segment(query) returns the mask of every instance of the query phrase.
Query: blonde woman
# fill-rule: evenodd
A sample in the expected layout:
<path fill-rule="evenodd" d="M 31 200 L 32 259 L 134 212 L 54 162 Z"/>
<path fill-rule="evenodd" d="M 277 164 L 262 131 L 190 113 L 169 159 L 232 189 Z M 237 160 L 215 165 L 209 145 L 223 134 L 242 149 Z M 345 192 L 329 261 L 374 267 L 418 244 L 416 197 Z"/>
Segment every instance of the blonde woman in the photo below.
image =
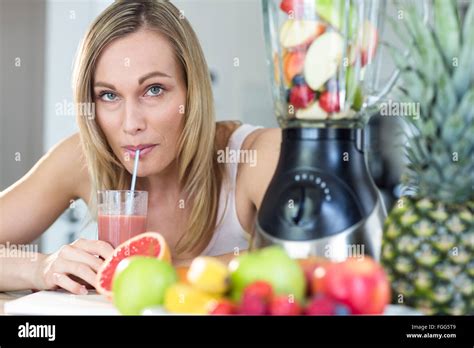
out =
<path fill-rule="evenodd" d="M 76 105 L 95 105 L 95 116 L 78 111 L 77 120 L 79 132 L 56 145 L 21 179 L 0 194 L 1 223 L 0 228 L 0 244 L 29 243 L 40 236 L 68 206 L 71 199 L 83 199 L 88 205 L 92 215 L 96 214 L 95 192 L 100 189 L 129 189 L 133 160 L 126 159 L 126 147 L 143 145 L 150 148 L 140 159 L 136 189 L 148 191 L 149 198 L 147 230 L 159 231 L 169 243 L 175 263 L 184 265 L 197 255 L 212 255 L 228 262 L 236 248 L 243 250 L 248 247 L 248 236 L 253 230 L 256 214 L 276 166 L 281 136 L 280 129 L 264 129 L 234 122 L 216 123 L 208 68 L 196 35 L 188 22 L 174 5 L 166 1 L 120 1 L 109 6 L 92 24 L 81 45 L 76 63 L 73 82 Z M 2 257 L 0 268 L 0 291 L 35 288 L 40 289 L 62 288 L 77 294 L 88 293 L 84 283 L 93 285 L 98 266 L 114 249 L 103 241 L 80 239 L 50 255 L 38 254 L 36 258 Z M 216 152 L 227 147 L 231 150 L 252 150 L 257 154 L 257 163 L 220 163 Z"/>

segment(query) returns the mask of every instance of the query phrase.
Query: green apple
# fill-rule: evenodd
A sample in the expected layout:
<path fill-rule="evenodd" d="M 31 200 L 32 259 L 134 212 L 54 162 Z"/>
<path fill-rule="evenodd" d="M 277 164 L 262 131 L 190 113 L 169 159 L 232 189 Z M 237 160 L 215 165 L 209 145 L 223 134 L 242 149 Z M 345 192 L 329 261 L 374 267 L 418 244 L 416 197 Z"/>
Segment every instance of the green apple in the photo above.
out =
<path fill-rule="evenodd" d="M 337 30 L 341 30 L 344 18 L 345 10 L 345 0 L 315 0 L 315 6 L 317 15 L 322 19 L 327 22 L 333 27 Z M 349 9 L 349 26 L 348 30 L 349 36 L 351 38 L 354 31 L 353 27 L 356 20 L 356 13 L 353 6 L 351 1 Z"/>
<path fill-rule="evenodd" d="M 171 264 L 165 261 L 150 257 L 138 256 L 134 256 L 122 260 L 117 267 L 112 284 L 113 300 L 114 304 L 122 314 L 129 315 L 139 315 L 147 307 L 162 305 L 166 289 L 171 285 L 177 282 L 178 278 L 176 273 Z"/>
<path fill-rule="evenodd" d="M 351 102 L 351 108 L 356 111 L 360 111 L 363 103 L 363 95 L 362 90 L 357 79 L 357 77 L 354 71 L 354 66 L 348 66 L 346 72 L 346 80 L 347 100 Z"/>
<path fill-rule="evenodd" d="M 303 271 L 296 260 L 290 258 L 280 246 L 272 246 L 241 255 L 231 261 L 229 265 L 231 285 L 231 296 L 236 302 L 241 299 L 242 292 L 247 285 L 255 281 L 260 280 L 269 282 L 272 286 L 276 294 L 289 295 L 293 295 L 296 300 L 302 301 L 304 297 L 306 288 L 305 277 Z"/>

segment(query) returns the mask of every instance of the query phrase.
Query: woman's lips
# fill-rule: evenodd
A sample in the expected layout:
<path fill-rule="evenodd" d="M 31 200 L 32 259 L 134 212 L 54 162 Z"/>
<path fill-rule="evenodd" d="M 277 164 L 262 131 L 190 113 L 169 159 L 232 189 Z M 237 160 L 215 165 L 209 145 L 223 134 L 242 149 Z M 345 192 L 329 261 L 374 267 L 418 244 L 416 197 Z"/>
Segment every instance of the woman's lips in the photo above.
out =
<path fill-rule="evenodd" d="M 134 149 L 134 148 L 129 147 L 125 148 L 125 154 L 128 154 L 131 158 L 135 158 L 135 154 L 137 149 L 140 149 L 140 159 L 141 159 L 153 150 L 158 144 L 154 144 L 156 145 L 148 145 L 145 147 L 138 147 Z"/>

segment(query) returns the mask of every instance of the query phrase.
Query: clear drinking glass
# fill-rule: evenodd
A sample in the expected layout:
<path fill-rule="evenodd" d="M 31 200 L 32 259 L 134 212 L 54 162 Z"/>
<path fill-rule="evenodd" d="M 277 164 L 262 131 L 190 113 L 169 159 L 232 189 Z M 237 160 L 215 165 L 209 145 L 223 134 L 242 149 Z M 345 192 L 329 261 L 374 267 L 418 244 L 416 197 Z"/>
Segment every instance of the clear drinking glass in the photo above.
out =
<path fill-rule="evenodd" d="M 147 218 L 148 192 L 144 191 L 116 190 L 103 190 L 97 192 L 98 212 L 98 239 L 108 242 L 115 248 L 123 242 L 141 233 L 146 232 Z"/>

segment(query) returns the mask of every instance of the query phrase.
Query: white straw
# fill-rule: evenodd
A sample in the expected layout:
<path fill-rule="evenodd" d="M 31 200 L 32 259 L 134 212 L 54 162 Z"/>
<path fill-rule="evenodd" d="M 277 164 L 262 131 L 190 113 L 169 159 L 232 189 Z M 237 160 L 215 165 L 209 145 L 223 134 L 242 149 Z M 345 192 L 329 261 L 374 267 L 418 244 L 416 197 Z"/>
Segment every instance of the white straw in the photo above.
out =
<path fill-rule="evenodd" d="M 133 192 L 135 188 L 137 171 L 138 167 L 140 150 L 138 148 L 135 153 L 135 157 L 133 173 L 132 177 L 131 188 L 130 190 Z"/>
<path fill-rule="evenodd" d="M 127 199 L 126 209 L 127 215 L 133 215 L 133 209 L 132 209 L 134 197 L 134 193 L 136 181 L 136 178 L 138 167 L 140 150 L 138 148 L 135 153 L 135 157 L 134 166 L 132 177 L 131 187 L 130 192 L 131 190 L 131 195 L 130 199 Z"/>

